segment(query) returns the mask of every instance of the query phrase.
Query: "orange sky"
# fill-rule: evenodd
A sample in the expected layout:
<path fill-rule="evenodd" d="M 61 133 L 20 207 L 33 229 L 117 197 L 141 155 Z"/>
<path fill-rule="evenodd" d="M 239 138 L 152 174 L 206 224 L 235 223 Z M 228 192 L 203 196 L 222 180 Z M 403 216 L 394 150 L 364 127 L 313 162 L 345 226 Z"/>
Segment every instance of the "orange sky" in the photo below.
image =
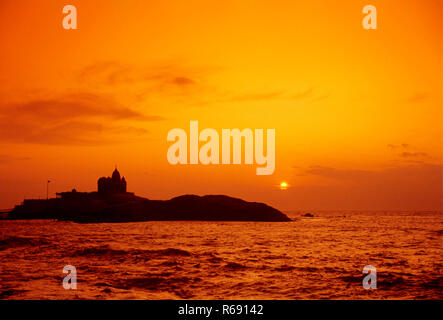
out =
<path fill-rule="evenodd" d="M 111 174 L 116 164 L 128 181 L 128 190 L 153 199 L 165 199 L 185 193 L 206 194 L 226 194 L 254 201 L 263 201 L 282 209 L 363 209 L 442 210 L 443 137 L 442 92 L 442 1 L 324 1 L 266 0 L 222 1 L 73 1 L 1 0 L 0 6 L 0 208 L 9 208 L 28 197 L 46 197 L 46 180 L 51 179 L 50 191 L 95 190 L 97 177 Z M 189 120 L 198 120 L 200 128 L 252 128 L 276 128 L 276 169 L 272 176 L 256 176 L 255 165 L 172 166 L 167 161 L 167 132 L 175 127 L 189 131 Z M 62 9 L 65 4 L 74 4 L 78 11 L 78 30 L 64 30 Z M 376 5 L 378 13 L 378 30 L 364 30 L 362 8 L 368 4 Z M 291 187 L 284 191 L 277 188 L 281 181 L 287 181 Z"/>

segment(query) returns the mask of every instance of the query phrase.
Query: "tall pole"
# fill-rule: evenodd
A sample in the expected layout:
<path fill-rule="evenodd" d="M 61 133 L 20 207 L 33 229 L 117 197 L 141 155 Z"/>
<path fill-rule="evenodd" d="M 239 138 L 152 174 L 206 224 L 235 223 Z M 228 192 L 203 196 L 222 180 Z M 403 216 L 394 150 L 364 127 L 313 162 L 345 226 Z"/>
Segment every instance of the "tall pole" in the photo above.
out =
<path fill-rule="evenodd" d="M 46 189 L 47 193 L 47 201 L 49 198 L 49 183 L 52 181 L 48 180 L 47 181 L 47 191 Z"/>

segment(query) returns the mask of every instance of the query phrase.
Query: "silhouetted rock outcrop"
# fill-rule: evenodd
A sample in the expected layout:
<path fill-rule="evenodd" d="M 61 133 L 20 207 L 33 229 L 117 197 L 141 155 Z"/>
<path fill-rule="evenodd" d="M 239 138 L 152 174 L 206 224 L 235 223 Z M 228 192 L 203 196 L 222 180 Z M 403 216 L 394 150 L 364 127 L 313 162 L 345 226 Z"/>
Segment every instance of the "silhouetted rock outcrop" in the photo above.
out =
<path fill-rule="evenodd" d="M 126 191 L 126 181 L 124 177 L 120 179 L 120 174 L 116 168 L 111 178 L 99 178 L 97 192 L 78 192 L 74 189 L 70 192 L 57 193 L 57 198 L 44 200 L 24 200 L 23 204 L 16 206 L 9 214 L 9 219 L 51 219 L 68 220 L 78 222 L 122 222 L 160 220 L 195 220 L 218 221 L 292 221 L 285 214 L 263 203 L 247 202 L 243 200 L 221 195 L 210 195 L 206 196 L 186 195 L 177 197 L 166 201 L 152 200 L 140 197 Z"/>
<path fill-rule="evenodd" d="M 287 216 L 278 210 L 263 203 L 247 202 L 243 200 L 221 195 L 209 195 L 205 196 L 187 195 L 177 197 L 166 201 L 156 200 L 151 200 L 128 193 L 115 194 L 104 196 L 96 192 L 90 193 L 79 193 L 61 198 L 45 200 L 25 200 L 23 204 L 16 206 L 9 215 L 9 219 L 55 219 L 79 222 L 128 222 L 158 220 L 156 221 L 178 220 L 227 221 L 292 221 Z"/>

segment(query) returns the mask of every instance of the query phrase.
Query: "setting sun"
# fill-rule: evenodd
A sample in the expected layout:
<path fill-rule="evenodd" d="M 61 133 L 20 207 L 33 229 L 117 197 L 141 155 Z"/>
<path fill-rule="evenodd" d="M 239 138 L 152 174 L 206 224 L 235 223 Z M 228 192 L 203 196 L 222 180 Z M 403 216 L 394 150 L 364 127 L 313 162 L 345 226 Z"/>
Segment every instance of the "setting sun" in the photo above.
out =
<path fill-rule="evenodd" d="M 288 188 L 288 184 L 285 182 L 281 182 L 280 185 L 280 189 L 282 190 L 286 190 Z"/>

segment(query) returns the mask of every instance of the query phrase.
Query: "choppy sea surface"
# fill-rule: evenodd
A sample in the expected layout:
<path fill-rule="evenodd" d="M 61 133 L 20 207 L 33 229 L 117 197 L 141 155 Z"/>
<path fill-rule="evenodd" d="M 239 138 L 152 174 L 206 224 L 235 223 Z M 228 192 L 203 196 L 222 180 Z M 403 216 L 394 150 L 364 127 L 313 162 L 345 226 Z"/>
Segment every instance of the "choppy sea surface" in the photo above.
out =
<path fill-rule="evenodd" d="M 288 212 L 294 222 L 158 222 L 83 224 L 45 220 L 0 221 L 0 299 L 443 299 L 443 261 L 442 256 L 443 212 L 311 212 L 315 217 L 304 217 L 301 212 Z M 373 265 L 377 272 L 377 289 L 365 290 L 361 282 L 365 276 L 362 272 L 364 265 Z M 65 265 L 75 266 L 77 271 L 77 290 L 65 290 L 62 285 Z"/>

